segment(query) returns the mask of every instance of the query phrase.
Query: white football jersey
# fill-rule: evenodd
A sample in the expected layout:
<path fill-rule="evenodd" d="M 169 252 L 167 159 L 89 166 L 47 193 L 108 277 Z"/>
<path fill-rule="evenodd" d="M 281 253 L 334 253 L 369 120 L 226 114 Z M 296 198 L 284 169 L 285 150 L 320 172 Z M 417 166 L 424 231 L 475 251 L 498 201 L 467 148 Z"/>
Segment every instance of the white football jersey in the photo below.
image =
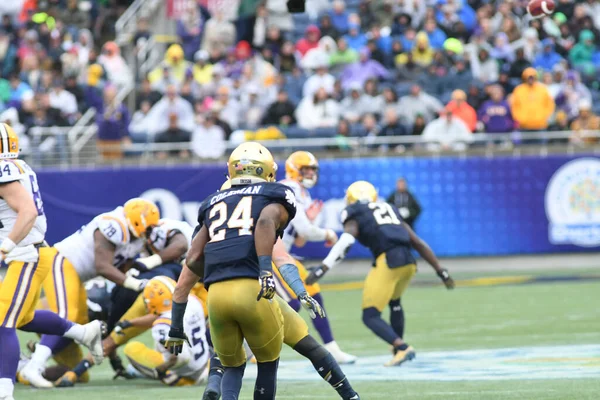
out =
<path fill-rule="evenodd" d="M 188 249 L 190 248 L 194 229 L 191 225 L 184 221 L 164 218 L 159 221 L 158 225 L 154 228 L 149 236 L 149 245 L 145 252 L 149 255 L 155 254 L 163 250 L 167 245 L 169 241 L 175 234 L 180 233 L 184 235 L 188 243 Z"/>
<path fill-rule="evenodd" d="M 298 234 L 297 223 L 298 225 L 300 219 L 306 220 L 306 218 L 299 218 L 299 214 L 302 213 L 306 216 L 306 210 L 312 203 L 312 199 L 309 191 L 298 182 L 294 180 L 285 179 L 279 182 L 289 187 L 293 190 L 296 200 L 296 204 L 297 210 L 296 215 L 286 228 L 282 239 L 287 251 L 289 252 L 293 245 L 295 239 Z M 310 241 L 310 238 L 306 239 Z"/>
<path fill-rule="evenodd" d="M 209 358 L 209 350 L 206 338 L 206 324 L 203 307 L 200 301 L 197 297 L 190 294 L 184 316 L 184 330 L 191 344 L 184 343 L 182 353 L 177 356 L 177 363 L 170 370 L 183 377 L 191 377 L 198 379 L 203 370 L 206 368 Z M 153 324 L 152 333 L 155 343 L 155 349 L 163 354 L 165 361 L 170 358 L 171 354 L 164 346 L 164 343 L 168 337 L 171 321 L 171 310 L 160 316 Z"/>
<path fill-rule="evenodd" d="M 13 159 L 15 160 L 4 160 L 0 161 L 0 183 L 20 182 L 31 195 L 33 199 L 38 212 L 38 215 L 32 228 L 25 238 L 7 255 L 6 262 L 16 261 L 27 262 L 38 262 L 38 252 L 34 245 L 43 242 L 47 228 L 47 221 L 44 214 L 43 203 L 39 188 L 36 174 L 27 163 L 21 160 Z M 16 211 L 11 208 L 5 200 L 0 198 L 0 241 L 4 240 L 12 230 L 18 215 Z"/>
<path fill-rule="evenodd" d="M 99 230 L 104 237 L 116 246 L 114 254 L 113 264 L 116 268 L 120 268 L 125 261 L 129 259 L 133 259 L 142 251 L 144 242 L 143 240 L 132 236 L 127 224 L 123 207 L 119 207 L 112 211 L 99 215 L 86 225 L 54 246 L 75 268 L 82 282 L 84 282 L 97 276 L 95 265 L 95 256 L 94 249 L 95 245 L 94 236 L 95 231 Z"/>

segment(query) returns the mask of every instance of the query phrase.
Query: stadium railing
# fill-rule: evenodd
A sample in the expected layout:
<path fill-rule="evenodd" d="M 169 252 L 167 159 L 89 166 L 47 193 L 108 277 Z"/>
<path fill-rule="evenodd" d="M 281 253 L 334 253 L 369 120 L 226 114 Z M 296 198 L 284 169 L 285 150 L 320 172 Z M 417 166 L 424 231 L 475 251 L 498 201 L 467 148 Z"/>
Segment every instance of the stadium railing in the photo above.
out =
<path fill-rule="evenodd" d="M 568 141 L 573 135 L 573 131 L 497 134 L 472 134 L 472 143 L 462 149 L 454 150 L 445 148 L 431 149 L 428 145 L 434 143 L 419 136 L 375 137 L 348 137 L 341 143 L 338 138 L 316 138 L 290 139 L 263 141 L 262 143 L 270 149 L 278 159 L 300 149 L 312 151 L 320 157 L 437 157 L 454 156 L 462 157 L 481 156 L 485 157 L 506 156 L 518 157 L 532 155 L 544 157 L 553 154 L 577 154 L 600 155 L 600 131 L 586 131 L 579 134 L 587 141 L 576 143 Z M 51 151 L 46 150 L 42 157 L 31 157 L 31 162 L 38 167 L 48 166 L 75 167 L 91 167 L 105 165 L 159 165 L 196 164 L 215 161 L 215 159 L 202 159 L 194 155 L 189 142 L 179 143 L 133 143 L 125 145 L 109 146 L 103 145 L 103 150 L 113 154 L 112 158 L 104 156 L 99 151 L 93 139 L 97 131 L 96 124 L 85 126 L 76 141 L 69 141 L 67 155 L 57 146 Z M 33 137 L 68 135 L 70 128 L 58 128 L 34 128 L 30 131 Z M 216 160 L 225 160 L 230 151 L 236 147 L 238 143 L 226 142 L 226 152 Z M 190 157 L 182 158 L 178 152 L 190 150 Z M 159 153 L 166 153 L 166 157 L 158 158 Z M 33 141 L 39 146 L 42 140 Z M 31 154 L 36 155 L 35 147 Z"/>

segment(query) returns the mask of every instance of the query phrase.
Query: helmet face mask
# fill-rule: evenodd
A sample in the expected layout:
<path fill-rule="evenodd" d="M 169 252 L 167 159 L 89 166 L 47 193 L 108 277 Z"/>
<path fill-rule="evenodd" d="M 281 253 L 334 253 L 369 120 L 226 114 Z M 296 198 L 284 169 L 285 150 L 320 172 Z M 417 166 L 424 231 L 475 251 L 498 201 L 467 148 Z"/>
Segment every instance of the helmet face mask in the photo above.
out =
<path fill-rule="evenodd" d="M 276 178 L 277 165 L 268 149 L 262 145 L 256 142 L 247 142 L 238 146 L 231 154 L 228 163 L 228 174 L 232 185 L 244 185 L 263 182 L 274 182 Z"/>
<path fill-rule="evenodd" d="M 305 188 L 309 189 L 313 187 L 317 184 L 318 180 L 318 170 L 319 170 L 318 166 L 303 166 L 300 170 L 300 174 L 302 178 L 301 183 Z"/>
<path fill-rule="evenodd" d="M 130 232 L 137 238 L 144 238 L 152 228 L 158 224 L 160 217 L 160 213 L 157 206 L 151 202 L 141 198 L 135 198 L 126 202 L 124 206 L 124 212 Z"/>
<path fill-rule="evenodd" d="M 374 186 L 370 183 L 366 181 L 356 181 L 347 188 L 346 195 L 346 202 L 348 205 L 353 204 L 357 202 L 376 202 L 378 197 L 378 193 Z"/>
<path fill-rule="evenodd" d="M 291 154 L 286 161 L 285 167 L 286 169 L 286 179 L 296 181 L 306 188 L 309 189 L 315 186 L 318 180 L 318 175 L 319 165 L 315 156 L 311 153 L 307 151 L 298 151 Z"/>

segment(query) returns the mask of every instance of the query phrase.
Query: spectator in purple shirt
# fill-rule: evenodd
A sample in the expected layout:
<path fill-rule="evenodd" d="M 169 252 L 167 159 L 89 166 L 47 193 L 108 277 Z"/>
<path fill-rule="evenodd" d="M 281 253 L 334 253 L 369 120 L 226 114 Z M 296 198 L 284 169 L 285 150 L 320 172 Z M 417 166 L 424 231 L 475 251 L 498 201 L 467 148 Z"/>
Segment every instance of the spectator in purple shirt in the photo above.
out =
<path fill-rule="evenodd" d="M 360 51 L 360 58 L 358 62 L 345 67 L 340 76 L 343 88 L 347 90 L 351 87 L 357 84 L 361 86 L 369 79 L 373 78 L 382 79 L 387 79 L 391 76 L 390 72 L 377 61 L 370 59 L 370 53 L 368 49 L 365 48 Z"/>
<path fill-rule="evenodd" d="M 331 19 L 331 22 L 334 28 L 339 32 L 343 34 L 347 32 L 349 27 L 348 14 L 345 9 L 345 2 L 341 0 L 335 0 L 333 3 L 333 7 L 328 13 Z"/>
<path fill-rule="evenodd" d="M 480 122 L 480 126 L 486 133 L 507 133 L 513 131 L 515 125 L 508 102 L 504 98 L 504 91 L 501 86 L 495 85 L 489 89 L 491 99 L 483 103 L 483 104 L 478 111 L 478 118 Z"/>
<path fill-rule="evenodd" d="M 126 106 L 120 102 L 116 102 L 117 88 L 113 85 L 107 85 L 104 90 L 104 101 L 100 110 L 98 110 L 97 117 L 98 130 L 97 137 L 97 143 L 98 149 L 102 156 L 107 159 L 114 159 L 121 158 L 123 153 L 122 146 L 131 143 L 128 129 L 130 120 L 129 112 Z"/>

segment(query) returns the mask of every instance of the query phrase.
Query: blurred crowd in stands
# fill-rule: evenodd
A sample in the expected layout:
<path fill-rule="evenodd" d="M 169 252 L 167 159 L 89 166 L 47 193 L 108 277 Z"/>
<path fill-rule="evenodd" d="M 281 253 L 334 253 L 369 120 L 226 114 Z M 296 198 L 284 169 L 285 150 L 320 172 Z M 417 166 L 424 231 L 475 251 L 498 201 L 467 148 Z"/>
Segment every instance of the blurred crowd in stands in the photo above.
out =
<path fill-rule="evenodd" d="M 189 148 L 176 152 L 181 157 L 217 158 L 224 154 L 227 141 L 317 137 L 336 137 L 334 149 L 343 151 L 351 147 L 350 137 L 362 137 L 375 148 L 379 146 L 374 138 L 384 136 L 423 135 L 430 150 L 464 149 L 472 142 L 472 133 L 513 133 L 513 141 L 498 141 L 500 146 L 510 146 L 519 141 L 517 132 L 572 131 L 570 142 L 585 145 L 593 141 L 585 132 L 600 129 L 600 0 L 558 0 L 553 16 L 534 20 L 526 13 L 526 0 L 499 1 L 471 0 L 307 0 L 307 13 L 291 15 L 282 0 L 190 0 L 176 23 L 178 42 L 167 47 L 163 61 L 144 77 L 127 67 L 116 44 L 109 41 L 99 47 L 96 38 L 109 28 L 90 13 L 105 14 L 104 22 L 118 14 L 117 9 L 107 11 L 100 2 L 65 1 L 65 7 L 53 13 L 52 5 L 62 1 L 46 1 L 45 20 L 39 16 L 41 9 L 3 16 L 0 32 L 0 94 L 3 106 L 17 108 L 20 123 L 27 126 L 71 125 L 89 106 L 98 108 L 99 141 L 106 144 L 190 142 Z M 136 110 L 114 103 L 116 91 L 136 79 Z M 146 20 L 140 20 L 134 42 L 142 42 L 152 35 Z M 396 146 L 401 153 L 407 146 Z"/>

